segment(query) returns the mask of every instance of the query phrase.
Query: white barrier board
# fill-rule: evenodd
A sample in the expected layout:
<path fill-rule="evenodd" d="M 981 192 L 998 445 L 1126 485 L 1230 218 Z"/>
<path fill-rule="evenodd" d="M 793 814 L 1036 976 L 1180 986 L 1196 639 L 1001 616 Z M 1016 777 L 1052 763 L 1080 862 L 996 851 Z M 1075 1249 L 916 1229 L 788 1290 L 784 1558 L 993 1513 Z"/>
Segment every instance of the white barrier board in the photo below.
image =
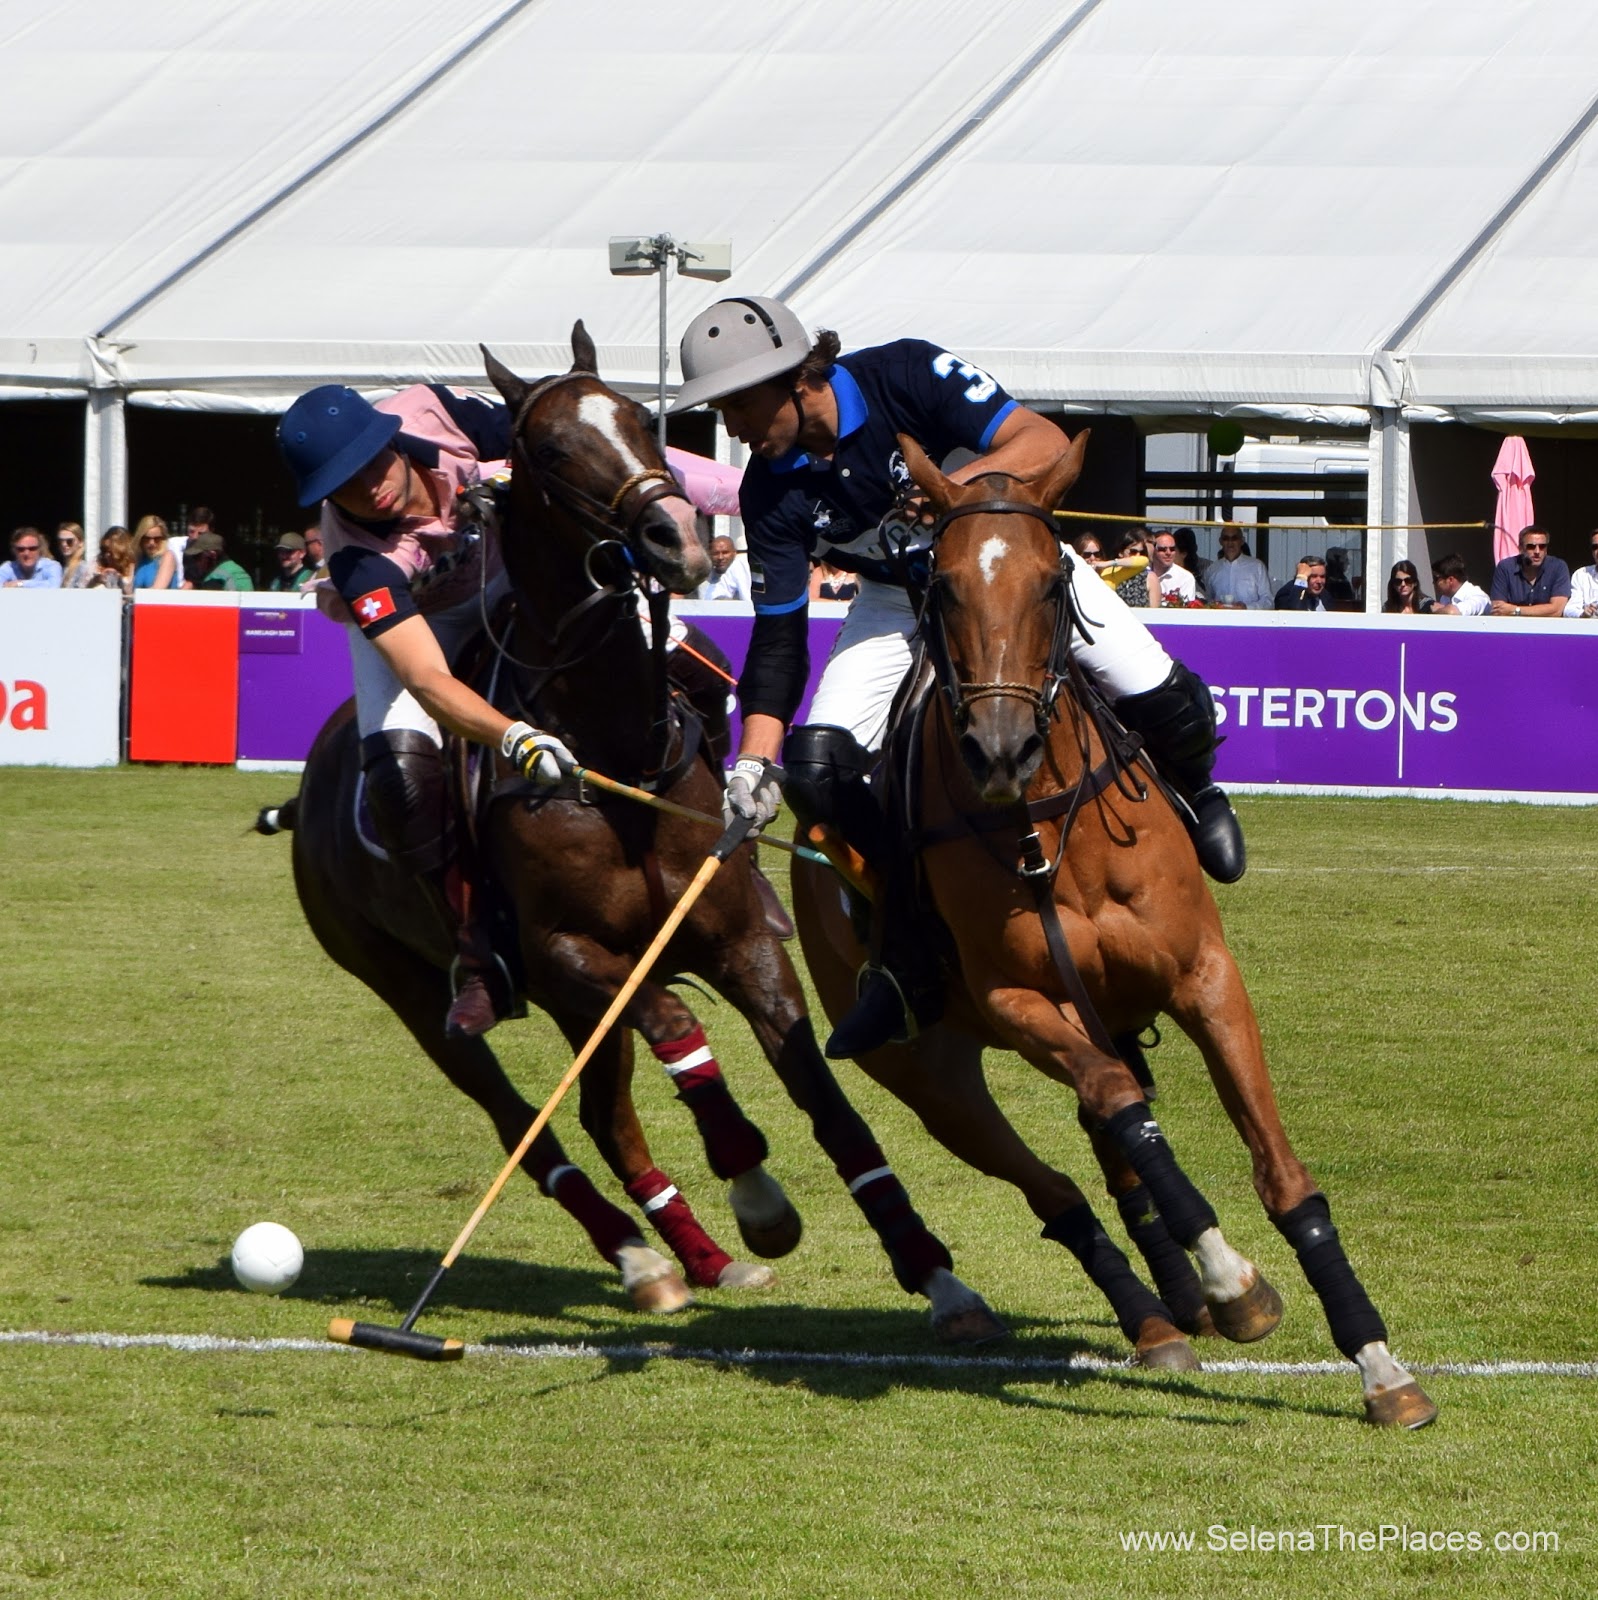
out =
<path fill-rule="evenodd" d="M 0 765 L 115 766 L 120 756 L 122 597 L 103 589 L 79 591 L 0 589 Z"/>

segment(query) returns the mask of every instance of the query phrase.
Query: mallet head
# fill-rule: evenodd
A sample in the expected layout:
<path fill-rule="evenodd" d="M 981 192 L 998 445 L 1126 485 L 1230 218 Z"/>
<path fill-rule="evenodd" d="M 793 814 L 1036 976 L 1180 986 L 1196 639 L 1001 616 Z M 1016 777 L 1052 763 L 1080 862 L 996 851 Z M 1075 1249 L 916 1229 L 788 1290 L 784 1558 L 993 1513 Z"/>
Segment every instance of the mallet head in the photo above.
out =
<path fill-rule="evenodd" d="M 464 1341 L 456 1339 L 443 1339 L 400 1329 L 335 1317 L 328 1323 L 329 1340 L 361 1348 L 396 1354 L 427 1361 L 450 1361 L 463 1359 L 465 1349 Z"/>

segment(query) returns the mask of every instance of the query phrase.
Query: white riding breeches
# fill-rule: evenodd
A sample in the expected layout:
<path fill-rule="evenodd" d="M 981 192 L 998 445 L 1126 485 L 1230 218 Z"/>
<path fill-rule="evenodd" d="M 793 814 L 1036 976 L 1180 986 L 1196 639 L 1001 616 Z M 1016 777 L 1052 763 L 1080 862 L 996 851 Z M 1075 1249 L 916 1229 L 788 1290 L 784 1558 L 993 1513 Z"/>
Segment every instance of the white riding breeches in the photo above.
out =
<path fill-rule="evenodd" d="M 361 738 L 383 730 L 408 729 L 424 733 L 437 745 L 443 746 L 439 727 L 394 674 L 372 642 L 352 622 L 346 625 L 353 670 L 357 720 Z M 452 671 L 462 649 L 473 636 L 482 630 L 485 611 L 490 614 L 510 585 L 502 572 L 489 582 L 486 597 L 475 594 L 453 606 L 425 615 Z"/>
<path fill-rule="evenodd" d="M 868 752 L 880 748 L 894 696 L 910 665 L 915 615 L 910 597 L 904 589 L 865 579 L 837 638 L 808 713 L 808 723 L 846 728 Z M 1160 687 L 1170 674 L 1174 662 L 1135 613 L 1070 546 L 1062 546 L 1078 610 L 1093 639 L 1089 645 L 1074 633 L 1071 642 L 1072 655 L 1111 702 Z"/>

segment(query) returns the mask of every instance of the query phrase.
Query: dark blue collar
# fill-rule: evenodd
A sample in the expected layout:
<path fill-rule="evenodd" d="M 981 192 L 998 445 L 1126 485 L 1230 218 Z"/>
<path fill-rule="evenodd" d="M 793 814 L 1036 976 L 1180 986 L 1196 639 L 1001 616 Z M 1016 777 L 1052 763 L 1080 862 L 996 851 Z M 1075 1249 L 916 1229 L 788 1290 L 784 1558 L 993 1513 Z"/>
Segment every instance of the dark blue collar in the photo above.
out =
<path fill-rule="evenodd" d="M 838 413 L 837 437 L 840 441 L 858 430 L 868 418 L 869 409 L 857 382 L 845 367 L 834 363 L 825 377 L 833 391 Z M 773 472 L 786 473 L 811 464 L 811 456 L 795 447 L 769 464 Z"/>

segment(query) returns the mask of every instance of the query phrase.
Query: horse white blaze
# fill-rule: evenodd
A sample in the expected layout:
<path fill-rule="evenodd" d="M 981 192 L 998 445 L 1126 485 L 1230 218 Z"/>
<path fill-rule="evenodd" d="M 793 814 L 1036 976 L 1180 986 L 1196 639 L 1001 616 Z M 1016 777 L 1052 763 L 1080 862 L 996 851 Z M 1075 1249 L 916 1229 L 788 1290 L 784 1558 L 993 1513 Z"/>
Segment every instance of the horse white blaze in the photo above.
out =
<path fill-rule="evenodd" d="M 629 474 L 646 470 L 644 462 L 635 454 L 623 436 L 617 420 L 617 401 L 613 396 L 591 393 L 583 396 L 578 405 L 579 420 L 605 438 L 617 452 Z"/>
<path fill-rule="evenodd" d="M 984 541 L 978 552 L 978 562 L 986 583 L 992 585 L 998 563 L 1008 551 L 1008 544 L 1003 536 L 995 534 Z"/>
<path fill-rule="evenodd" d="M 1225 1303 L 1236 1299 L 1248 1290 L 1257 1278 L 1256 1268 L 1227 1243 L 1218 1228 L 1211 1227 L 1201 1234 L 1195 1242 L 1193 1248 L 1205 1297 L 1214 1302 Z"/>

